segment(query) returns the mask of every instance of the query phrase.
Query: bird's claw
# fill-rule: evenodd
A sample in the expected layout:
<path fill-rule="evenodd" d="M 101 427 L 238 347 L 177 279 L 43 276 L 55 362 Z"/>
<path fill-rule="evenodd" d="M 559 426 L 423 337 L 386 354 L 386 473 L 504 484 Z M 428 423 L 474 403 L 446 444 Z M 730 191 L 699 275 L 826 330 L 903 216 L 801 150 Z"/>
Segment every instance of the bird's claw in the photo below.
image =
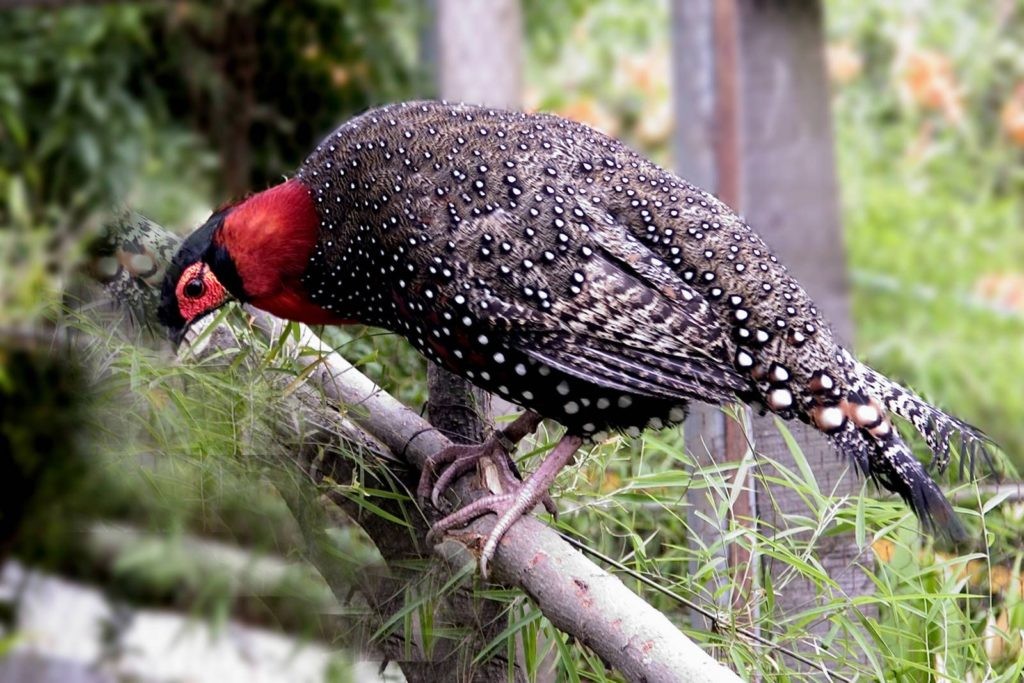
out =
<path fill-rule="evenodd" d="M 508 507 L 510 502 L 514 499 L 515 495 L 511 493 L 489 495 L 476 500 L 441 519 L 432 526 L 427 535 L 427 542 L 432 545 L 438 543 L 445 534 L 453 529 L 463 527 L 482 516 L 490 513 L 501 515 Z"/>
<path fill-rule="evenodd" d="M 483 458 L 488 457 L 494 464 L 501 493 L 514 492 L 522 485 L 522 479 L 510 454 L 516 445 L 501 432 L 497 432 L 482 444 L 474 445 L 451 445 L 427 459 L 422 472 L 417 489 L 417 497 L 423 501 L 430 500 L 435 509 L 440 509 L 441 498 L 455 479 L 472 469 Z M 549 494 L 545 494 L 540 501 L 544 508 L 557 519 L 557 508 Z M 436 482 L 431 485 L 431 480 L 440 469 Z"/>
<path fill-rule="evenodd" d="M 511 456 L 518 442 L 537 427 L 541 418 L 535 413 L 528 411 L 521 415 L 505 429 L 494 434 L 483 443 L 475 446 L 452 445 L 426 460 L 416 492 L 421 500 L 430 498 L 435 508 L 439 508 L 440 497 L 456 478 L 469 470 L 485 457 L 493 463 L 497 480 L 491 488 L 497 491 L 474 501 L 443 518 L 432 527 L 427 537 L 428 543 L 433 544 L 452 529 L 465 526 L 477 518 L 486 514 L 496 514 L 498 518 L 487 536 L 480 554 L 480 569 L 483 577 L 487 578 L 491 561 L 503 536 L 516 522 L 540 504 L 557 519 L 557 509 L 547 490 L 556 476 L 582 442 L 579 437 L 565 436 L 532 476 L 524 482 Z M 444 467 L 436 482 L 432 483 L 435 471 Z"/>
<path fill-rule="evenodd" d="M 521 517 L 528 513 L 521 510 L 516 504 L 519 497 L 519 493 L 503 493 L 489 495 L 474 501 L 437 522 L 430 530 L 427 536 L 427 542 L 432 545 L 440 541 L 443 536 L 453 529 L 465 526 L 481 516 L 488 514 L 497 514 L 498 520 L 486 538 L 479 556 L 479 565 L 481 576 L 486 580 L 489 576 L 489 567 L 501 539 L 509 528 Z"/>
<path fill-rule="evenodd" d="M 442 469 L 434 485 L 429 488 L 431 503 L 435 509 L 440 509 L 441 497 L 455 479 L 464 473 L 472 469 L 483 458 L 498 455 L 488 442 L 480 446 L 452 446 L 442 451 L 442 455 L 454 449 L 454 457 L 446 454 L 446 459 L 450 458 L 447 466 Z M 420 489 L 426 489 L 429 485 L 429 475 L 425 486 L 422 479 Z M 427 475 L 426 467 L 423 475 Z"/>
<path fill-rule="evenodd" d="M 533 506 L 524 496 L 537 495 L 522 491 L 524 486 L 508 453 L 497 440 L 477 446 L 452 446 L 439 453 L 433 460 L 439 463 L 450 463 L 443 471 L 434 485 L 430 486 L 433 462 L 428 462 L 418 487 L 420 498 L 425 500 L 429 494 L 435 508 L 439 508 L 440 497 L 454 479 L 474 466 L 481 457 L 490 457 L 495 466 L 501 492 L 488 495 L 476 500 L 446 516 L 433 525 L 427 536 L 428 544 L 433 545 L 440 541 L 445 534 L 454 529 L 466 526 L 477 518 L 487 514 L 498 515 L 498 520 L 486 539 L 480 554 L 479 563 L 481 574 L 485 580 L 489 575 L 489 565 L 504 534 L 519 518 L 529 513 Z M 546 492 L 534 499 L 557 519 L 557 509 L 551 496 Z"/>
<path fill-rule="evenodd" d="M 497 462 L 507 461 L 510 457 L 502 448 L 493 436 L 482 444 L 472 445 L 451 445 L 428 458 L 424 465 L 417 489 L 418 499 L 425 501 L 429 499 L 435 508 L 440 508 L 440 499 L 454 479 L 473 468 L 482 458 L 488 457 Z M 437 479 L 432 485 L 433 476 L 439 472 Z"/>

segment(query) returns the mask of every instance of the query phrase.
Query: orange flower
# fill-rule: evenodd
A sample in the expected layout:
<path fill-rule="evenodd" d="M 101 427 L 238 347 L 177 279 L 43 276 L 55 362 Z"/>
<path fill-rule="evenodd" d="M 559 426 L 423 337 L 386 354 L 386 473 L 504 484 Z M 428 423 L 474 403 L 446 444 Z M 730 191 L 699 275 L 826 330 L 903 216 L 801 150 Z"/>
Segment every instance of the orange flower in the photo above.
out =
<path fill-rule="evenodd" d="M 977 297 L 999 308 L 1018 311 L 1024 311 L 1024 274 L 1014 273 L 993 273 L 984 276 L 977 281 L 974 290 Z"/>
<path fill-rule="evenodd" d="M 891 562 L 896 550 L 895 545 L 893 542 L 887 539 L 878 539 L 872 543 L 872 549 L 875 555 L 881 562 L 886 563 Z"/>
<path fill-rule="evenodd" d="M 1024 147 L 1024 83 L 1022 83 L 1004 106 L 1001 113 L 1001 124 L 1004 131 L 1015 144 Z"/>
<path fill-rule="evenodd" d="M 963 117 L 961 92 L 956 80 L 952 65 L 948 58 L 935 51 L 910 47 L 904 50 L 898 61 L 897 72 L 904 97 L 924 108 L 942 112 L 951 123 L 959 124 Z"/>
<path fill-rule="evenodd" d="M 826 62 L 829 78 L 832 83 L 838 85 L 845 85 L 856 79 L 861 73 L 863 69 L 863 58 L 850 42 L 844 41 L 827 45 L 826 50 Z"/>
<path fill-rule="evenodd" d="M 659 48 L 645 53 L 638 54 L 626 53 L 618 65 L 622 78 L 627 86 L 635 88 L 647 96 L 656 95 L 667 92 L 669 86 L 670 70 L 668 52 Z"/>
<path fill-rule="evenodd" d="M 671 134 L 673 128 L 674 120 L 671 104 L 666 100 L 653 101 L 643 112 L 638 123 L 636 131 L 638 139 L 647 146 L 654 146 L 667 140 Z"/>
<path fill-rule="evenodd" d="M 589 125 L 611 136 L 615 135 L 618 131 L 618 123 L 615 118 L 604 109 L 597 101 L 590 97 L 585 96 L 570 102 L 559 109 L 555 113 L 566 118 Z"/>

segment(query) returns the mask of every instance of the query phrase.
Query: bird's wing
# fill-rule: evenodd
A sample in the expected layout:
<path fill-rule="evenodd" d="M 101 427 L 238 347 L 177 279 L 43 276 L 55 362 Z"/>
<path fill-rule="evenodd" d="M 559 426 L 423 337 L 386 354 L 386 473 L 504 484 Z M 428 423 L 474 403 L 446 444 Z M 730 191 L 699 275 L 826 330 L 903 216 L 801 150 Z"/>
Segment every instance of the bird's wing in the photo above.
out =
<path fill-rule="evenodd" d="M 593 337 L 548 334 L 524 336 L 519 347 L 529 356 L 567 374 L 609 389 L 665 399 L 692 399 L 714 403 L 727 402 L 751 391 L 748 382 L 730 368 L 704 359 L 654 353 Z"/>
<path fill-rule="evenodd" d="M 528 254 L 515 249 L 501 255 L 503 235 L 519 237 L 525 226 L 520 218 L 498 211 L 484 217 L 482 225 L 469 234 L 490 234 L 496 258 L 473 263 L 474 279 L 486 286 L 475 307 L 476 316 L 502 329 L 506 343 L 542 363 L 583 380 L 611 389 L 664 399 L 691 398 L 714 403 L 732 400 L 751 391 L 750 381 L 734 368 L 727 345 L 727 331 L 708 301 L 653 252 L 613 221 L 571 233 L 570 247 L 560 251 L 556 240 L 547 250 L 542 244 Z"/>

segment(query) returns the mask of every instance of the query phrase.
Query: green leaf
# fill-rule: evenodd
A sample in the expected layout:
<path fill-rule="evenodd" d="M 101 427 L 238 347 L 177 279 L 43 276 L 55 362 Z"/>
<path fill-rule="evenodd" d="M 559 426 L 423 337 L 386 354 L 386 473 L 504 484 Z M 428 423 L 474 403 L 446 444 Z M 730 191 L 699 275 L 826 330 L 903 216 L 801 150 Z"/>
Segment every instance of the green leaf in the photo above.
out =
<path fill-rule="evenodd" d="M 814 472 L 803 453 L 802 449 L 784 422 L 779 417 L 773 416 L 776 426 L 796 464 L 802 476 L 802 483 L 806 485 L 813 490 L 815 496 L 820 498 L 821 494 Z"/>
<path fill-rule="evenodd" d="M 338 486 L 334 489 L 341 493 L 349 500 L 375 515 L 400 526 L 411 529 L 411 525 L 407 520 L 400 518 L 378 506 L 369 499 L 362 491 L 356 490 L 352 487 L 342 486 Z"/>
<path fill-rule="evenodd" d="M 474 664 L 479 664 L 487 660 L 492 652 L 505 643 L 508 639 L 512 639 L 529 625 L 541 619 L 543 615 L 537 607 L 530 606 L 523 615 L 513 621 L 487 644 L 476 656 L 473 661 Z"/>

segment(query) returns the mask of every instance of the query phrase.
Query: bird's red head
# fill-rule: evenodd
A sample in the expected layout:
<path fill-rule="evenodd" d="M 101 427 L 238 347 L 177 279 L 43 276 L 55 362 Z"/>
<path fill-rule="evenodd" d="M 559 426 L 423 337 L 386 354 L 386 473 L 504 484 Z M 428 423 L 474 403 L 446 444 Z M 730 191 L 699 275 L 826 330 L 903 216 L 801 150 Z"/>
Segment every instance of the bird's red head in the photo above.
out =
<path fill-rule="evenodd" d="M 176 300 L 181 316 L 186 320 L 194 320 L 206 313 L 219 307 L 229 299 L 229 294 L 208 265 L 202 261 L 198 261 L 186 267 L 182 273 L 175 287 Z"/>
<path fill-rule="evenodd" d="M 302 287 L 301 278 L 316 243 L 319 219 L 308 189 L 298 179 L 292 179 L 212 214 L 209 220 L 185 240 L 168 271 L 163 290 L 159 316 L 177 343 L 191 324 L 234 298 L 283 318 L 314 324 L 346 322 L 311 301 Z"/>

